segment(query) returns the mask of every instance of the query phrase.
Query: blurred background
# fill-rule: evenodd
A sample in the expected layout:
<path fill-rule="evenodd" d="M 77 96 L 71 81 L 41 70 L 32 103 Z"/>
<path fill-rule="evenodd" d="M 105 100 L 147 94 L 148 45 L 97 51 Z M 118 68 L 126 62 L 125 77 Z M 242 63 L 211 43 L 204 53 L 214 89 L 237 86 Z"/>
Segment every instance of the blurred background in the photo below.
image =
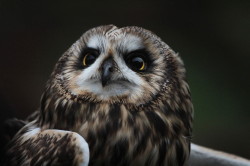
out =
<path fill-rule="evenodd" d="M 194 0 L 129 0 L 123 1 L 109 0 L 94 0 L 76 1 L 56 0 L 52 1 L 14 0 L 0 0 L 0 122 L 12 117 L 25 118 L 38 107 L 40 98 L 47 80 L 54 66 L 61 54 L 65 51 L 87 30 L 98 25 L 109 24 L 114 24 L 120 27 L 131 25 L 140 26 L 153 31 L 159 36 L 171 47 L 180 54 L 185 63 L 188 73 L 188 79 L 191 89 L 195 112 L 193 142 L 201 145 L 236 154 L 250 159 L 250 99 L 249 95 L 250 91 L 250 0 L 206 0 L 202 1 Z"/>

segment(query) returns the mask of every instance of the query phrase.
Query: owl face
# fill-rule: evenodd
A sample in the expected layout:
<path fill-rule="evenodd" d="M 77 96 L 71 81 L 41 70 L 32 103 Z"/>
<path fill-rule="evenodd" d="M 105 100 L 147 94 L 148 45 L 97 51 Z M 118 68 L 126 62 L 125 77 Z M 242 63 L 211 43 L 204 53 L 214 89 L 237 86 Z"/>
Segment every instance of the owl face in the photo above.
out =
<path fill-rule="evenodd" d="M 164 51 L 164 47 L 159 47 L 160 39 L 150 32 L 141 28 L 133 27 L 118 28 L 112 25 L 108 26 L 103 26 L 92 29 L 83 34 L 83 35 L 60 59 L 56 67 L 56 80 L 61 86 L 61 91 L 65 91 L 67 88 L 67 94 L 82 99 L 97 102 L 105 102 L 116 103 L 114 102 L 130 103 L 138 105 L 146 103 L 152 99 L 161 89 L 163 85 L 167 81 L 166 66 L 166 55 Z"/>

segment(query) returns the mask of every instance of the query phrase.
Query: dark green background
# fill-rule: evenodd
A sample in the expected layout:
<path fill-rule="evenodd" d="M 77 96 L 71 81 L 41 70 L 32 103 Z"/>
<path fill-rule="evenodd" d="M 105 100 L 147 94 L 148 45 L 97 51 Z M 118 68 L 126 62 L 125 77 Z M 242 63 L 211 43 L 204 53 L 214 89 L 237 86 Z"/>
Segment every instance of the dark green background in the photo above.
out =
<path fill-rule="evenodd" d="M 1 54 L 0 65 L 0 87 L 1 121 L 10 117 L 24 118 L 37 108 L 46 81 L 60 55 L 75 41 L 79 38 L 82 33 L 90 28 L 104 24 L 114 24 L 121 27 L 131 25 L 141 26 L 156 33 L 177 52 L 179 52 L 185 63 L 188 73 L 188 80 L 191 88 L 193 101 L 195 109 L 195 115 L 193 141 L 199 144 L 240 155 L 250 159 L 250 111 L 249 107 L 250 79 L 250 0 L 212 0 L 208 1 L 188 0 L 146 0 L 136 1 L 132 0 L 122 1 L 108 0 L 78 1 L 61 1 L 57 0 L 51 1 L 19 0 L 0 0 L 0 50 Z"/>

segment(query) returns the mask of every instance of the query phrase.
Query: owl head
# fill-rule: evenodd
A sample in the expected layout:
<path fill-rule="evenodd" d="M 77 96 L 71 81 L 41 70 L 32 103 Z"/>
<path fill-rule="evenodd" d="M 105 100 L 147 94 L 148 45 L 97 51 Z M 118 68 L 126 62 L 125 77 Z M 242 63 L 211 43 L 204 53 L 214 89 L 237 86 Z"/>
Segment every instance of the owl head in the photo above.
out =
<path fill-rule="evenodd" d="M 117 103 L 126 103 L 138 105 L 145 104 L 152 100 L 158 95 L 162 93 L 171 93 L 172 86 L 173 82 L 179 82 L 184 79 L 185 71 L 182 62 L 178 56 L 161 39 L 151 32 L 139 27 L 129 27 L 119 28 L 113 25 L 108 25 L 91 29 L 83 34 L 80 39 L 71 46 L 59 60 L 52 75 L 52 80 L 53 84 L 60 93 L 71 100 L 98 102 Z M 181 82 L 178 86 L 183 86 L 184 91 L 188 89 Z"/>

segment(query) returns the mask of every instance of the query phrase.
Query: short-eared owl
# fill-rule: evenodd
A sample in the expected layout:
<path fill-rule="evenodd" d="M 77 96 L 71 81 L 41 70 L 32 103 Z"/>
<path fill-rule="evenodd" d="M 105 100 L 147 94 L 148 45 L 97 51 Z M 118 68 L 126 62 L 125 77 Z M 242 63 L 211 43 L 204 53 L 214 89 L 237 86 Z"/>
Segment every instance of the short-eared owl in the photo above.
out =
<path fill-rule="evenodd" d="M 8 145 L 6 155 L 6 165 L 38 166 L 43 165 L 60 165 L 119 166 L 183 166 L 189 156 L 193 109 L 191 101 L 189 88 L 185 76 L 185 69 L 182 61 L 178 55 L 158 37 L 150 31 L 137 27 L 128 27 L 120 28 L 110 25 L 94 28 L 84 33 L 60 58 L 53 71 L 42 96 L 39 111 L 21 128 Z"/>

